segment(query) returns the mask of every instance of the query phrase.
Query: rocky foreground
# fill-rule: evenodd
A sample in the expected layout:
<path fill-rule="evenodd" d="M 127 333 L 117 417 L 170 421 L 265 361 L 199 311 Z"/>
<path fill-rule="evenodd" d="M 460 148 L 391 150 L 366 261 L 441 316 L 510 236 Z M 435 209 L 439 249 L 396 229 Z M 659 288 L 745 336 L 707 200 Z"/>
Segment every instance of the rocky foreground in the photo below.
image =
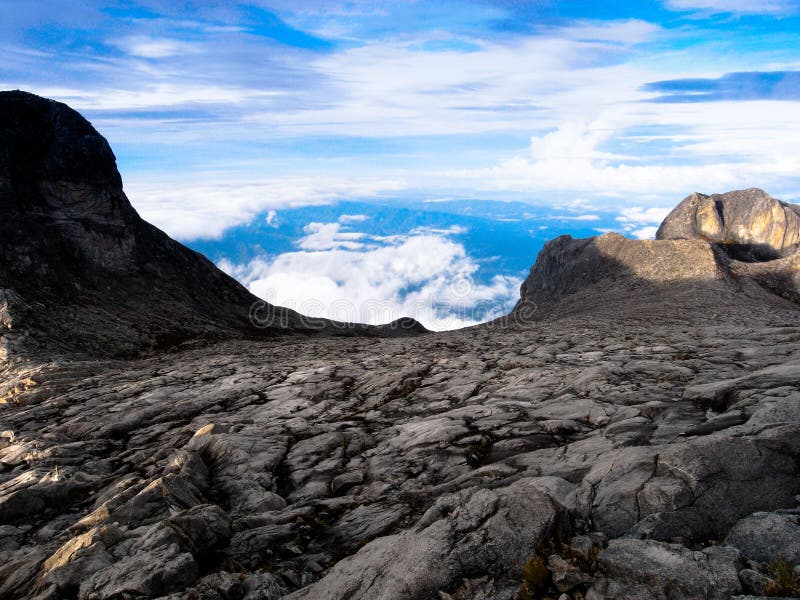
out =
<path fill-rule="evenodd" d="M 193 334 L 183 325 L 172 348 L 152 343 L 168 331 L 168 318 L 146 332 L 146 345 L 124 345 L 104 328 L 105 351 L 92 345 L 92 329 L 81 332 L 79 344 L 47 338 L 47 324 L 29 312 L 15 322 L 14 305 L 62 310 L 61 332 L 96 319 L 70 321 L 58 295 L 32 276 L 0 281 L 15 304 L 0 305 L 6 355 L 0 369 L 0 598 L 146 598 L 370 600 L 567 599 L 689 599 L 800 596 L 800 314 L 795 301 L 797 248 L 774 231 L 798 210 L 755 189 L 719 196 L 690 195 L 666 221 L 656 241 L 639 242 L 613 234 L 587 240 L 555 239 L 540 254 L 511 317 L 462 331 L 401 337 L 379 337 L 391 331 L 351 328 L 345 338 L 290 328 L 259 338 L 235 322 L 223 343 L 207 335 L 216 307 L 180 305 L 180 311 L 202 311 L 202 326 Z M 742 218 L 751 224 L 735 230 L 733 214 L 763 199 L 768 209 Z M 721 214 L 716 239 L 706 225 Z M 87 295 L 88 312 L 101 310 Z"/>

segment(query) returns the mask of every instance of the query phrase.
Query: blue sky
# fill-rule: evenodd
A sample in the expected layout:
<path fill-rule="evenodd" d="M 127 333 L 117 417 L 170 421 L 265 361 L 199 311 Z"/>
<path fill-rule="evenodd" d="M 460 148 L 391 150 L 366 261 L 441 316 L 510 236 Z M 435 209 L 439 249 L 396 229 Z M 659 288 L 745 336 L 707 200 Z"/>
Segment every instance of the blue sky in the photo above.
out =
<path fill-rule="evenodd" d="M 565 219 L 557 231 L 546 218 L 542 227 L 556 235 L 597 220 L 595 230 L 616 228 L 638 237 L 650 236 L 666 210 L 692 191 L 714 192 L 756 185 L 785 200 L 800 200 L 800 4 L 797 0 L 521 1 L 360 2 L 267 0 L 255 2 L 168 2 L 160 0 L 106 2 L 0 1 L 0 87 L 24 89 L 67 102 L 87 116 L 113 145 L 129 197 L 142 215 L 184 242 L 200 247 L 215 241 L 216 257 L 245 282 L 259 280 L 232 259 L 243 228 L 298 207 L 352 201 L 399 206 L 451 198 L 466 206 L 476 199 L 523 203 L 539 216 L 561 214 Z M 263 264 L 276 265 L 282 255 L 348 251 L 350 263 L 330 267 L 361 269 L 365 253 L 406 243 L 397 237 L 356 246 L 378 229 L 367 225 L 389 213 L 377 211 L 362 222 L 340 223 L 327 248 L 309 248 L 307 238 L 317 230 L 297 228 L 289 249 L 266 238 L 257 243 Z M 451 241 L 475 267 L 488 259 L 440 223 L 427 240 Z M 392 234 L 407 240 L 423 234 L 398 223 Z M 403 304 L 410 288 L 384 294 L 385 301 Z M 364 235 L 347 249 L 335 237 L 346 233 Z M 330 275 L 340 297 L 350 288 Z M 508 248 L 527 257 L 538 246 Z M 381 295 L 372 283 L 358 293 Z M 295 212 L 297 218 L 313 218 L 313 213 Z M 513 279 L 520 273 L 496 273 Z"/>

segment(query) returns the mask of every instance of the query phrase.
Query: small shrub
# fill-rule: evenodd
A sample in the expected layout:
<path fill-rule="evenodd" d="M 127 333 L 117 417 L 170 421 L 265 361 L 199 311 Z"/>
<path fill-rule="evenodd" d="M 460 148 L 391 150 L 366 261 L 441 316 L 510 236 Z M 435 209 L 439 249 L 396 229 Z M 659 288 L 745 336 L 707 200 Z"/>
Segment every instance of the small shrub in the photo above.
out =
<path fill-rule="evenodd" d="M 520 600 L 534 600 L 541 594 L 547 591 L 550 583 L 550 575 L 544 560 L 540 556 L 535 556 L 527 561 L 523 569 L 523 581 L 519 593 Z"/>
<path fill-rule="evenodd" d="M 789 562 L 782 559 L 772 561 L 767 568 L 767 575 L 775 582 L 768 587 L 767 594 L 774 597 L 800 597 L 800 579 Z"/>

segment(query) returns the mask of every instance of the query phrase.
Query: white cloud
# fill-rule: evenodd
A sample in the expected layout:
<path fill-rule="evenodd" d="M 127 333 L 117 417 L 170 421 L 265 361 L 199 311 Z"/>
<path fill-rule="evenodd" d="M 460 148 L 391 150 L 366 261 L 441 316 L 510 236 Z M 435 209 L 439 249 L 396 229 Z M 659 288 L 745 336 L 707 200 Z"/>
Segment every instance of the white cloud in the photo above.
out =
<path fill-rule="evenodd" d="M 304 230 L 307 235 L 298 242 L 299 247 L 305 250 L 328 250 L 338 248 L 348 249 L 353 250 L 362 248 L 365 244 L 354 241 L 365 237 L 365 234 L 354 232 L 341 232 L 341 223 L 324 223 L 312 222 L 305 226 Z"/>
<path fill-rule="evenodd" d="M 272 258 L 262 257 L 240 266 L 224 260 L 218 266 L 243 282 L 255 295 L 275 304 L 289 307 L 311 316 L 322 316 L 344 321 L 378 324 L 391 321 L 402 316 L 412 316 L 431 329 L 440 330 L 462 327 L 507 313 L 517 299 L 521 279 L 496 275 L 489 284 L 478 284 L 472 279 L 479 267 L 462 245 L 448 238 L 447 234 L 417 233 L 396 237 L 389 241 L 372 238 L 372 243 L 356 247 L 341 243 L 338 223 L 312 223 L 307 229 L 308 234 L 297 244 L 302 248 L 316 250 L 285 253 Z"/>
<path fill-rule="evenodd" d="M 265 219 L 266 224 L 271 227 L 277 227 L 278 225 L 277 211 L 273 209 L 269 210 Z"/>
<path fill-rule="evenodd" d="M 368 178 L 352 179 L 317 177 L 313 178 L 286 177 L 263 181 L 233 180 L 194 184 L 183 181 L 143 181 L 136 179 L 126 182 L 125 189 L 131 201 L 142 217 L 178 239 L 218 238 L 229 228 L 249 222 L 257 215 L 266 211 L 305 205 L 323 204 L 344 198 L 375 197 L 384 193 L 405 188 L 405 183 L 399 180 L 372 179 Z"/>
<path fill-rule="evenodd" d="M 152 82 L 148 79 L 145 83 L 134 88 L 118 89 L 107 87 L 92 89 L 83 89 L 68 87 L 38 86 L 32 87 L 35 93 L 64 102 L 79 111 L 130 111 L 159 108 L 180 107 L 206 104 L 231 105 L 268 101 L 286 94 L 284 90 L 254 89 L 222 83 L 211 84 L 177 80 Z M 143 117 L 138 124 L 151 122 L 155 125 L 160 120 Z M 142 69 L 145 76 L 148 70 Z"/>
<path fill-rule="evenodd" d="M 330 135 L 349 139 L 465 134 L 481 138 L 480 156 L 473 141 L 444 150 L 406 151 L 366 158 L 342 144 L 346 158 L 321 158 L 309 149 L 288 167 L 298 177 L 286 181 L 288 159 L 279 151 L 261 161 L 215 156 L 213 163 L 266 177 L 279 173 L 270 183 L 218 183 L 214 170 L 196 165 L 193 182 L 173 193 L 168 184 L 128 183 L 132 199 L 146 216 L 181 239 L 215 236 L 263 210 L 344 197 L 342 192 L 328 187 L 328 181 L 367 191 L 371 181 L 412 181 L 428 201 L 485 194 L 558 204 L 575 193 L 591 198 L 596 210 L 627 203 L 674 203 L 692 191 L 714 192 L 755 185 L 790 200 L 800 194 L 800 127 L 797 102 L 757 102 L 671 103 L 649 102 L 658 94 L 642 91 L 648 82 L 691 77 L 718 77 L 731 70 L 771 70 L 798 63 L 770 42 L 761 50 L 728 51 L 739 41 L 706 43 L 702 32 L 677 27 L 664 29 L 639 20 L 577 21 L 563 27 L 541 27 L 529 35 L 474 37 L 478 52 L 420 52 L 421 33 L 389 34 L 321 53 L 286 52 L 277 55 L 241 31 L 182 45 L 171 37 L 129 36 L 119 42 L 129 53 L 123 58 L 83 56 L 72 72 L 25 87 L 27 74 L 5 84 L 61 99 L 86 112 L 112 143 L 123 142 L 138 157 L 144 144 L 169 146 L 177 154 L 187 147 L 206 158 L 217 143 L 262 149 L 271 141 Z M 797 3 L 789 0 L 669 0 L 669 7 L 682 10 L 777 13 Z M 532 134 L 529 151 L 493 150 L 494 134 Z M 92 84 L 64 83 L 81 81 L 84 73 L 93 73 Z M 374 190 L 401 189 L 392 183 Z M 688 36 L 699 36 L 686 48 Z"/>
<path fill-rule="evenodd" d="M 173 56 L 193 51 L 193 46 L 185 42 L 179 40 L 164 38 L 154 38 L 147 36 L 131 36 L 112 41 L 112 43 L 120 48 L 132 56 L 155 59 Z"/>
<path fill-rule="evenodd" d="M 667 0 L 664 5 L 670 9 L 678 11 L 697 11 L 715 14 L 726 13 L 751 14 L 764 14 L 779 15 L 797 11 L 797 3 L 793 0 Z"/>
<path fill-rule="evenodd" d="M 660 224 L 664 220 L 671 210 L 670 208 L 656 207 L 641 207 L 635 206 L 633 207 L 623 208 L 620 215 L 616 220 L 626 225 Z"/>
<path fill-rule="evenodd" d="M 326 78 L 330 92 L 324 105 L 307 107 L 301 102 L 299 110 L 253 115 L 255 121 L 288 132 L 380 136 L 444 135 L 541 128 L 553 125 L 553 107 L 578 115 L 585 109 L 575 105 L 577 89 L 582 101 L 612 103 L 629 100 L 636 81 L 643 80 L 640 69 L 615 63 L 627 48 L 661 35 L 661 28 L 642 21 L 628 20 L 604 22 L 579 22 L 567 27 L 543 29 L 534 35 L 505 42 L 480 40 L 481 51 L 466 54 L 460 51 L 424 52 L 418 50 L 419 39 L 405 37 L 368 43 L 342 51 L 322 55 L 310 64 L 311 68 Z M 610 85 L 617 81 L 629 82 L 624 86 Z"/>
<path fill-rule="evenodd" d="M 565 216 L 551 217 L 556 220 L 575 221 L 595 221 L 600 220 L 600 216 L 595 214 L 582 214 L 584 215 L 570 216 Z"/>
<path fill-rule="evenodd" d="M 447 172 L 447 176 L 470 182 L 474 189 L 539 193 L 547 192 L 593 194 L 595 201 L 604 196 L 615 203 L 634 194 L 639 201 L 676 203 L 691 192 L 714 192 L 757 186 L 781 193 L 797 179 L 800 169 L 800 124 L 787 116 L 797 110 L 796 102 L 722 102 L 706 105 L 624 104 L 614 108 L 599 108 L 593 120 L 567 120 L 548 134 L 532 137 L 529 155 L 514 156 L 490 167 Z M 676 139 L 668 155 L 659 157 L 622 156 L 603 150 L 604 146 L 627 140 L 634 141 L 638 136 L 626 137 L 630 129 L 647 126 L 688 131 L 682 139 Z"/>
<path fill-rule="evenodd" d="M 79 110 L 126 111 L 172 107 L 196 109 L 199 104 L 225 107 L 224 118 L 209 116 L 206 121 L 215 128 L 215 135 L 240 140 L 263 136 L 337 134 L 352 136 L 404 136 L 530 130 L 554 124 L 553 107 L 581 114 L 572 97 L 576 89 L 594 104 L 600 98 L 609 103 L 627 100 L 640 78 L 633 67 L 617 64 L 627 49 L 663 35 L 661 28 L 640 20 L 580 21 L 564 27 L 542 28 L 534 35 L 503 41 L 475 40 L 482 50 L 466 54 L 458 51 L 426 52 L 418 50 L 425 34 L 403 35 L 388 39 L 367 40 L 343 50 L 299 57 L 291 51 L 276 57 L 244 33 L 223 45 L 214 38 L 186 42 L 172 37 L 133 34 L 113 42 L 127 53 L 124 58 L 87 56 L 78 73 L 93 72 L 99 81 L 95 85 L 67 87 L 54 85 L 45 80 L 26 88 L 67 102 Z M 158 129 L 163 119 L 126 115 L 126 136 L 136 136 L 134 126 Z M 630 82 L 624 86 L 610 85 L 618 81 Z"/>
<path fill-rule="evenodd" d="M 586 21 L 573 23 L 569 26 L 556 29 L 553 33 L 558 37 L 587 42 L 608 42 L 620 45 L 631 46 L 643 43 L 652 39 L 660 33 L 660 28 L 654 24 L 641 20 L 631 19 L 606 22 Z"/>
<path fill-rule="evenodd" d="M 457 225 L 452 225 L 447 228 L 436 228 L 423 226 L 413 229 L 411 233 L 416 234 L 427 234 L 450 235 L 460 235 L 468 232 L 468 227 Z"/>
<path fill-rule="evenodd" d="M 576 121 L 570 121 L 561 124 L 557 129 L 541 137 L 533 136 L 530 141 L 530 152 L 534 161 L 549 161 L 553 163 L 572 163 L 597 159 L 607 159 L 616 158 L 613 154 L 601 152 L 597 149 L 598 145 L 612 137 L 614 131 L 610 128 L 601 128 L 599 124 Z"/>
<path fill-rule="evenodd" d="M 658 227 L 654 226 L 650 226 L 637 229 L 630 232 L 636 239 L 654 239 L 657 232 Z"/>
<path fill-rule="evenodd" d="M 667 208 L 653 207 L 629 207 L 622 210 L 620 215 L 615 220 L 621 224 L 622 229 L 630 235 L 638 239 L 654 239 L 659 226 L 669 213 L 671 209 Z"/>
<path fill-rule="evenodd" d="M 365 221 L 369 219 L 369 216 L 362 214 L 343 214 L 339 216 L 338 221 L 341 223 L 357 223 Z"/>

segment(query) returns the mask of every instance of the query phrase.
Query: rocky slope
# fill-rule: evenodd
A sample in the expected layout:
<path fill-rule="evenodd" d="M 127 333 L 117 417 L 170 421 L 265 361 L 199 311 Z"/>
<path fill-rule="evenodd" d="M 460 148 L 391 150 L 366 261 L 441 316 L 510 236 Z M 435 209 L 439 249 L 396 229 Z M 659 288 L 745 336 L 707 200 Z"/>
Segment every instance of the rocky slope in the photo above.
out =
<path fill-rule="evenodd" d="M 87 359 L 83 353 L 30 355 L 5 367 L 0 413 L 0 598 L 156 598 L 346 600 L 568 598 L 662 599 L 797 595 L 800 591 L 800 329 L 797 305 L 762 285 L 759 274 L 736 273 L 724 248 L 703 239 L 634 241 L 611 235 L 588 240 L 556 239 L 541 252 L 511 317 L 462 331 L 399 338 L 306 336 L 242 337 L 129 359 Z M 768 274 L 786 268 L 787 255 L 751 264 Z"/>
<path fill-rule="evenodd" d="M 0 93 L 0 234 L 0 355 L 23 355 L 36 350 L 82 351 L 91 355 L 122 356 L 175 345 L 191 338 L 219 339 L 234 335 L 267 336 L 289 331 L 347 334 L 419 331 L 419 324 L 404 321 L 385 331 L 305 318 L 295 312 L 262 303 L 238 283 L 223 273 L 204 257 L 179 244 L 139 217 L 125 196 L 113 153 L 104 138 L 79 114 L 63 104 L 20 91 Z M 251 310 L 259 325 L 254 327 Z"/>
<path fill-rule="evenodd" d="M 771 304 L 777 302 L 776 295 L 795 301 L 800 300 L 800 253 L 797 246 L 800 230 L 800 207 L 775 200 L 761 190 L 751 189 L 710 196 L 693 194 L 680 203 L 659 228 L 656 240 L 632 240 L 615 233 L 584 239 L 562 236 L 547 243 L 521 288 L 521 300 L 516 312 L 527 310 L 536 318 L 551 314 L 565 314 L 569 312 L 619 310 L 618 303 L 625 303 L 624 315 L 647 311 L 653 303 L 671 303 L 675 310 L 693 311 L 703 306 L 748 302 Z M 711 237 L 708 219 L 721 224 L 722 214 L 727 215 L 726 228 L 718 237 Z M 713 218 L 706 216 L 713 209 Z"/>

